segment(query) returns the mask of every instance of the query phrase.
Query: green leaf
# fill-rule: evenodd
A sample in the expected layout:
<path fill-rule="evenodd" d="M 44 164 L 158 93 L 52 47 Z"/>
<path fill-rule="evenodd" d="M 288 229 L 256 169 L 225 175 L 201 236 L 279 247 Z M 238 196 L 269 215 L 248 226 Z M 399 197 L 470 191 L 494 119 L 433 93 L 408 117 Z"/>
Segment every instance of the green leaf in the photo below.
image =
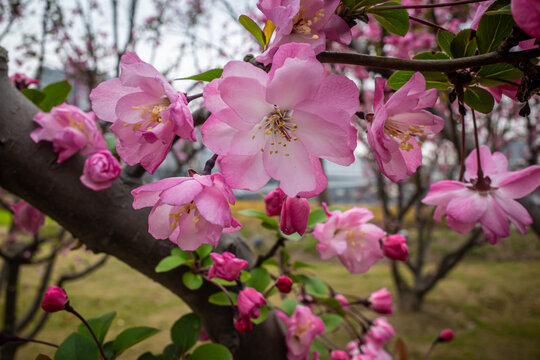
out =
<path fill-rule="evenodd" d="M 171 329 L 171 339 L 178 349 L 178 357 L 186 352 L 196 343 L 199 338 L 202 324 L 198 314 L 190 313 L 183 316 L 177 321 L 174 324 Z"/>
<path fill-rule="evenodd" d="M 301 261 L 294 261 L 292 265 L 293 270 L 294 269 L 309 268 L 313 268 L 314 266 Z"/>
<path fill-rule="evenodd" d="M 193 272 L 185 272 L 182 277 L 183 282 L 185 286 L 191 290 L 195 290 L 199 289 L 202 285 L 203 283 L 203 279 L 201 275 L 192 273 Z"/>
<path fill-rule="evenodd" d="M 50 357 L 44 354 L 38 354 L 34 360 L 53 360 Z"/>
<path fill-rule="evenodd" d="M 469 29 L 464 29 L 458 33 L 450 45 L 452 57 L 457 58 L 471 56 L 475 55 L 476 47 L 476 39 L 473 30 Z"/>
<path fill-rule="evenodd" d="M 125 330 L 118 335 L 114 341 L 114 349 L 115 357 L 117 357 L 123 352 L 127 349 L 155 334 L 160 331 L 158 329 L 149 327 L 142 326 L 140 327 L 133 327 Z"/>
<path fill-rule="evenodd" d="M 464 94 L 464 102 L 473 109 L 486 114 L 492 111 L 494 104 L 494 99 L 492 95 L 486 90 L 478 87 L 468 87 Z"/>
<path fill-rule="evenodd" d="M 264 305 L 260 307 L 260 315 L 259 317 L 255 319 L 251 319 L 251 321 L 255 324 L 259 324 L 261 323 L 267 318 L 268 314 L 269 311 L 268 306 Z"/>
<path fill-rule="evenodd" d="M 422 72 L 426 80 L 426 88 L 429 89 L 434 88 L 438 90 L 446 90 L 450 85 L 447 77 L 444 73 L 434 72 Z M 413 71 L 397 71 L 392 74 L 386 85 L 395 90 L 397 90 L 407 83 L 415 72 Z"/>
<path fill-rule="evenodd" d="M 493 10 L 487 11 L 483 14 L 488 16 L 493 15 L 512 15 L 511 11 L 511 7 L 510 5 L 506 5 L 496 10 Z"/>
<path fill-rule="evenodd" d="M 367 11 L 372 14 L 376 21 L 380 23 L 383 28 L 389 32 L 402 36 L 406 35 L 409 29 L 409 16 L 407 10 L 403 9 L 384 10 L 384 7 L 388 6 L 401 5 L 396 2 L 389 2 L 370 9 Z"/>
<path fill-rule="evenodd" d="M 218 344 L 212 343 L 208 343 L 200 346 L 195 349 L 190 358 L 190 360 L 233 360 L 232 354 L 230 352 L 225 346 Z"/>
<path fill-rule="evenodd" d="M 209 244 L 202 244 L 196 251 L 196 252 L 200 259 L 204 259 L 205 258 L 212 252 L 213 248 L 213 246 Z"/>
<path fill-rule="evenodd" d="M 36 89 L 33 89 L 28 88 L 20 90 L 21 93 L 33 103 L 37 106 L 39 107 L 40 102 L 46 97 L 46 95 L 40 91 Z"/>
<path fill-rule="evenodd" d="M 209 82 L 217 78 L 220 78 L 222 74 L 223 70 L 222 68 L 215 68 L 199 74 L 188 77 L 180 78 L 174 80 L 188 80 L 205 81 Z"/>
<path fill-rule="evenodd" d="M 109 359 L 114 359 L 114 341 L 108 341 L 103 345 L 103 349 L 104 353 L 108 360 Z"/>
<path fill-rule="evenodd" d="M 290 235 L 287 235 L 283 233 L 280 230 L 280 236 L 284 237 L 286 239 L 293 241 L 297 241 L 301 239 L 302 237 L 301 235 L 296 232 Z"/>
<path fill-rule="evenodd" d="M 521 78 L 522 78 L 523 74 L 520 70 L 509 64 L 497 64 L 491 65 L 483 66 L 477 74 L 480 78 L 480 83 L 484 86 L 489 87 L 506 84 L 506 81 L 514 82 Z M 499 80 L 503 80 L 505 81 L 497 81 Z"/>
<path fill-rule="evenodd" d="M 190 252 L 182 250 L 183 249 L 178 248 L 174 248 L 171 250 L 171 254 L 172 256 L 183 257 L 190 260 L 191 256 Z"/>
<path fill-rule="evenodd" d="M 445 60 L 449 59 L 449 56 L 441 52 L 427 51 L 426 52 L 422 52 L 414 56 L 413 59 L 424 60 Z"/>
<path fill-rule="evenodd" d="M 240 281 L 244 283 L 248 281 L 251 277 L 251 274 L 248 272 L 244 270 L 243 270 L 240 275 Z"/>
<path fill-rule="evenodd" d="M 325 332 L 329 332 L 334 330 L 342 323 L 343 319 L 342 317 L 334 314 L 327 313 L 320 316 L 320 317 L 323 322 L 325 326 Z"/>
<path fill-rule="evenodd" d="M 481 54 L 496 51 L 498 47 L 502 42 L 510 33 L 515 23 L 511 15 L 494 15 L 490 16 L 482 16 L 482 17 L 479 23 L 476 36 L 478 40 L 478 49 Z"/>
<path fill-rule="evenodd" d="M 68 96 L 71 91 L 71 85 L 66 81 L 62 81 L 54 83 L 48 85 L 42 89 L 42 93 L 45 94 L 45 98 L 41 101 L 39 106 L 43 112 L 49 112 L 53 107 L 62 104 L 66 100 Z"/>
<path fill-rule="evenodd" d="M 322 356 L 326 355 L 328 352 L 326 348 L 322 343 L 315 339 L 312 344 L 310 348 L 310 353 L 317 352 L 322 355 L 321 358 L 321 360 L 323 359 Z"/>
<path fill-rule="evenodd" d="M 252 19 L 245 15 L 241 15 L 238 20 L 243 27 L 247 30 L 256 38 L 260 45 L 264 48 L 266 44 L 265 34 L 263 32 L 260 28 Z"/>
<path fill-rule="evenodd" d="M 287 298 L 282 301 L 281 308 L 288 316 L 292 316 L 295 311 L 297 305 L 300 305 L 301 303 L 295 300 L 290 298 Z"/>
<path fill-rule="evenodd" d="M 159 273 L 160 272 L 164 272 L 169 271 L 184 264 L 189 260 L 184 257 L 174 256 L 168 256 L 161 260 L 159 264 L 156 266 L 155 271 Z"/>
<path fill-rule="evenodd" d="M 328 295 L 328 289 L 325 283 L 320 279 L 316 277 L 311 278 L 305 277 L 304 276 L 303 280 L 306 285 L 306 291 L 311 295 L 318 298 L 325 297 L 329 296 Z"/>
<path fill-rule="evenodd" d="M 59 347 L 55 354 L 54 360 L 99 360 L 99 351 L 94 341 L 85 336 L 78 333 L 73 333 L 64 340 L 64 341 Z"/>
<path fill-rule="evenodd" d="M 260 211 L 249 209 L 238 212 L 240 213 L 240 214 L 257 218 L 261 220 L 264 227 L 270 229 L 270 230 L 274 230 L 278 228 L 278 223 L 276 219 L 268 216 L 263 212 Z"/>
<path fill-rule="evenodd" d="M 444 52 L 450 56 L 452 56 L 451 45 L 451 44 L 455 37 L 454 36 L 451 32 L 438 30 L 437 33 L 437 42 L 439 46 Z"/>
<path fill-rule="evenodd" d="M 212 294 L 209 298 L 209 302 L 216 305 L 225 306 L 230 306 L 231 304 L 228 298 L 224 292 L 217 292 L 219 293 Z M 229 292 L 234 304 L 236 305 L 237 294 L 233 293 L 234 292 Z"/>
<path fill-rule="evenodd" d="M 113 311 L 87 320 L 88 324 L 90 325 L 99 341 L 101 345 L 102 344 L 111 325 L 113 320 L 117 313 Z M 78 333 L 86 336 L 93 341 L 93 337 L 88 329 L 85 325 L 81 323 L 78 327 Z"/>
<path fill-rule="evenodd" d="M 264 266 L 274 266 L 279 267 L 279 263 L 277 261 L 274 257 L 272 257 L 267 259 L 261 264 Z"/>
<path fill-rule="evenodd" d="M 259 267 L 251 270 L 251 277 L 246 283 L 246 287 L 251 287 L 262 293 L 266 288 L 270 282 L 270 276 L 268 272 L 265 268 Z"/>
<path fill-rule="evenodd" d="M 311 211 L 309 217 L 308 222 L 308 226 L 310 227 L 314 226 L 318 223 L 321 223 L 327 220 L 328 218 L 322 207 L 320 207 Z M 328 211 L 335 211 L 337 210 L 344 211 L 344 208 L 339 206 L 330 206 Z"/>

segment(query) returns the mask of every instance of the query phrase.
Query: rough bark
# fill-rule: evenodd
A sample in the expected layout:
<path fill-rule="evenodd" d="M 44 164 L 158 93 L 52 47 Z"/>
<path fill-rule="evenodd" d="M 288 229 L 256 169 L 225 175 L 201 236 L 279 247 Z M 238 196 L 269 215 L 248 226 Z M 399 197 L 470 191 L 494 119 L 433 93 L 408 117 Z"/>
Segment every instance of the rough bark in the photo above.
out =
<path fill-rule="evenodd" d="M 286 349 L 283 333 L 275 316 L 271 314 L 266 321 L 248 333 L 240 334 L 234 329 L 231 308 L 211 305 L 207 300 L 209 296 L 219 290 L 207 282 L 198 291 L 192 291 L 183 286 L 181 279 L 182 269 L 158 274 L 153 270 L 161 259 L 170 254 L 172 243 L 153 239 L 147 231 L 147 217 L 150 209 L 134 211 L 132 207 L 131 186 L 124 180 L 118 178 L 109 189 L 97 192 L 84 187 L 79 180 L 83 168 L 84 158 L 76 155 L 60 164 L 55 163 L 57 158 L 48 142 L 33 143 L 29 135 L 35 127 L 32 120 L 38 109 L 11 85 L 7 76 L 7 53 L 0 47 L 0 138 L 0 186 L 27 201 L 52 218 L 78 238 L 92 251 L 112 255 L 165 287 L 185 301 L 193 311 L 201 316 L 205 328 L 212 339 L 228 347 L 235 355 L 235 359 L 252 359 L 255 353 L 259 360 L 285 359 Z M 261 349 L 272 349 L 272 351 L 261 351 Z"/>

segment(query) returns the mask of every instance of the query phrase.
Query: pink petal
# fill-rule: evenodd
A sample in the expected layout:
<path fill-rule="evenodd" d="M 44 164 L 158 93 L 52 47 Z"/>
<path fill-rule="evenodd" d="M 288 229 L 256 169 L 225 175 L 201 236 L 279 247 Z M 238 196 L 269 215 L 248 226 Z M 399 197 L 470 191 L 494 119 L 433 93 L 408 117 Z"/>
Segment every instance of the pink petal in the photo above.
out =
<path fill-rule="evenodd" d="M 198 182 L 190 179 L 186 179 L 186 180 L 173 187 L 163 190 L 160 196 L 161 201 L 169 205 L 174 205 L 179 206 L 187 204 L 194 200 L 195 197 L 203 190 L 203 186 Z"/>
<path fill-rule="evenodd" d="M 455 219 L 459 222 L 464 223 L 469 223 L 478 221 L 487 211 L 491 201 L 484 196 L 476 192 L 470 190 L 464 193 L 460 192 L 456 192 L 456 196 L 449 202 L 446 210 L 447 214 Z"/>
<path fill-rule="evenodd" d="M 223 228 L 230 226 L 232 218 L 230 208 L 228 203 L 218 189 L 212 188 L 205 188 L 204 191 L 200 192 L 194 201 L 197 208 L 203 217 L 209 222 L 213 224 L 218 225 Z"/>
<path fill-rule="evenodd" d="M 174 207 L 166 204 L 159 204 L 153 208 L 149 215 L 148 219 L 149 227 L 149 232 L 154 238 L 159 239 L 164 239 L 168 238 L 170 233 L 172 232 L 170 218 L 170 214 Z"/>
<path fill-rule="evenodd" d="M 149 206 L 154 206 L 158 202 L 160 193 L 164 190 L 168 189 L 183 182 L 187 180 L 186 178 L 177 178 L 168 178 L 152 183 L 141 186 L 131 191 L 132 196 L 134 197 L 133 208 L 138 209 Z"/>
<path fill-rule="evenodd" d="M 332 74 L 324 78 L 315 96 L 314 101 L 322 106 L 337 108 L 348 113 L 350 118 L 359 110 L 359 90 L 355 83 L 343 75 Z"/>
<path fill-rule="evenodd" d="M 150 94 L 143 92 L 137 92 L 128 94 L 119 99 L 116 105 L 115 111 L 116 117 L 126 123 L 134 124 L 142 121 L 143 119 L 141 116 L 142 111 L 139 107 L 143 106 L 151 107 L 150 105 L 157 104 L 161 102 L 160 98 Z M 136 107 L 140 109 L 134 109 Z"/>
<path fill-rule="evenodd" d="M 519 171 L 510 172 L 504 175 L 506 176 L 500 178 L 500 183 L 498 184 L 500 193 L 509 198 L 516 199 L 523 197 L 534 191 L 540 184 L 540 166 L 536 165 L 533 165 Z"/>
<path fill-rule="evenodd" d="M 218 156 L 218 164 L 227 183 L 233 188 L 254 191 L 258 190 L 264 186 L 269 181 L 270 177 L 265 170 L 263 165 L 262 152 L 259 152 L 254 155 L 234 155 Z"/>
<path fill-rule="evenodd" d="M 138 92 L 139 89 L 123 86 L 119 78 L 114 78 L 101 83 L 96 88 L 92 90 L 89 96 L 92 104 L 92 109 L 100 119 L 109 122 L 113 122 L 117 119 L 115 111 L 116 103 L 119 99 L 128 94 Z"/>
<path fill-rule="evenodd" d="M 239 117 L 237 113 L 226 104 L 223 100 L 218 89 L 220 79 L 215 79 L 205 87 L 203 91 L 203 95 L 205 103 L 205 107 L 216 117 L 220 119 L 220 121 L 227 123 L 228 125 L 237 129 L 244 129 L 252 127 L 252 123 Z"/>
<path fill-rule="evenodd" d="M 224 102 L 228 105 L 246 122 L 252 124 L 259 123 L 267 115 L 274 111 L 273 106 L 265 101 L 266 89 L 255 79 L 243 77 L 227 77 L 220 82 L 218 89 Z"/>
<path fill-rule="evenodd" d="M 493 197 L 497 203 L 505 213 L 512 223 L 519 229 L 522 234 L 526 234 L 526 226 L 531 225 L 533 221 L 527 210 L 519 203 L 517 201 L 507 198 L 498 191 L 493 191 L 492 194 Z"/>

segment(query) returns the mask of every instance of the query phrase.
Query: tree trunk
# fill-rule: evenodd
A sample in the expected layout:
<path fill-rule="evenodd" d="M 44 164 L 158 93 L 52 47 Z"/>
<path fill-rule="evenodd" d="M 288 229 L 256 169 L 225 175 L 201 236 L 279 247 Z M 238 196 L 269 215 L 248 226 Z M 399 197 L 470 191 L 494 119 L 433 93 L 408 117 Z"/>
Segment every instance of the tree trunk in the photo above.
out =
<path fill-rule="evenodd" d="M 411 289 L 404 290 L 398 291 L 398 300 L 399 308 L 404 311 L 409 312 L 416 312 L 420 311 L 422 306 L 425 294 L 424 292 L 420 292 L 416 290 Z"/>

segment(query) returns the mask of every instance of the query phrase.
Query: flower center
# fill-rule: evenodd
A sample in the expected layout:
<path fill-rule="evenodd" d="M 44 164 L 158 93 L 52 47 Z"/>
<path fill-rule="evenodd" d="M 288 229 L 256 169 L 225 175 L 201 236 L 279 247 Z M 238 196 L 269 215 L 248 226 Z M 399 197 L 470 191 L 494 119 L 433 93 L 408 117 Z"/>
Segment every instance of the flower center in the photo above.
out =
<path fill-rule="evenodd" d="M 303 5 L 293 19 L 293 32 L 294 32 L 306 35 L 311 35 L 311 26 L 322 19 L 325 15 L 324 12 L 324 8 L 318 10 L 313 18 L 309 19 L 304 17 L 305 10 Z M 311 37 L 318 40 L 319 36 L 315 34 Z"/>
<path fill-rule="evenodd" d="M 272 140 L 270 144 L 271 149 L 269 149 L 270 154 L 278 154 L 281 146 L 283 151 L 286 151 L 287 143 L 293 141 L 297 141 L 298 139 L 294 134 L 298 127 L 296 123 L 293 123 L 292 111 L 288 110 L 282 110 L 274 104 L 274 111 L 266 116 L 258 127 L 258 129 L 264 131 L 265 136 L 271 136 Z M 287 151 L 284 156 L 291 156 Z M 251 139 L 255 139 L 255 135 L 253 135 Z M 264 152 L 264 148 L 261 148 L 261 152 Z"/>
<path fill-rule="evenodd" d="M 364 246 L 364 243 L 363 238 L 366 234 L 365 232 L 361 232 L 361 233 L 354 231 L 350 230 L 346 230 L 345 232 L 347 244 L 348 244 L 348 250 L 352 251 L 353 252 L 357 252 L 361 250 Z"/>
<path fill-rule="evenodd" d="M 137 130 L 144 129 L 149 131 L 156 126 L 164 122 L 161 116 L 161 111 L 167 109 L 170 104 L 163 103 L 159 103 L 152 105 L 144 106 L 146 105 L 136 106 L 131 107 L 134 110 L 140 110 L 141 112 L 140 116 L 142 120 L 141 122 L 134 124 L 124 124 L 125 127 L 129 127 L 131 126 L 133 130 Z M 169 126 L 171 122 L 168 122 L 164 125 Z"/>
<path fill-rule="evenodd" d="M 415 136 L 426 136 L 424 129 L 425 125 L 421 125 L 415 126 L 410 124 L 406 124 L 400 121 L 394 121 L 390 116 L 385 122 L 384 127 L 384 131 L 389 135 L 400 140 L 399 142 L 399 146 L 401 150 L 408 151 L 412 150 L 414 146 L 410 141 L 412 139 L 417 142 L 418 146 L 422 146 L 422 141 L 416 139 Z"/>
<path fill-rule="evenodd" d="M 180 220 L 181 216 L 185 214 L 188 215 L 193 211 L 193 217 L 192 221 L 193 221 L 196 229 L 198 230 L 197 224 L 200 220 L 199 214 L 198 210 L 196 206 L 193 202 L 193 201 L 183 206 L 178 207 L 178 208 L 175 212 L 171 212 L 169 216 L 174 220 L 171 224 L 171 230 L 175 230 L 178 225 L 178 223 Z"/>
<path fill-rule="evenodd" d="M 489 176 L 485 176 L 481 182 L 478 178 L 471 179 L 471 185 L 468 187 L 472 190 L 476 191 L 481 195 L 485 196 L 489 195 L 490 191 L 492 190 L 496 190 L 497 188 L 491 186 L 491 180 Z"/>

